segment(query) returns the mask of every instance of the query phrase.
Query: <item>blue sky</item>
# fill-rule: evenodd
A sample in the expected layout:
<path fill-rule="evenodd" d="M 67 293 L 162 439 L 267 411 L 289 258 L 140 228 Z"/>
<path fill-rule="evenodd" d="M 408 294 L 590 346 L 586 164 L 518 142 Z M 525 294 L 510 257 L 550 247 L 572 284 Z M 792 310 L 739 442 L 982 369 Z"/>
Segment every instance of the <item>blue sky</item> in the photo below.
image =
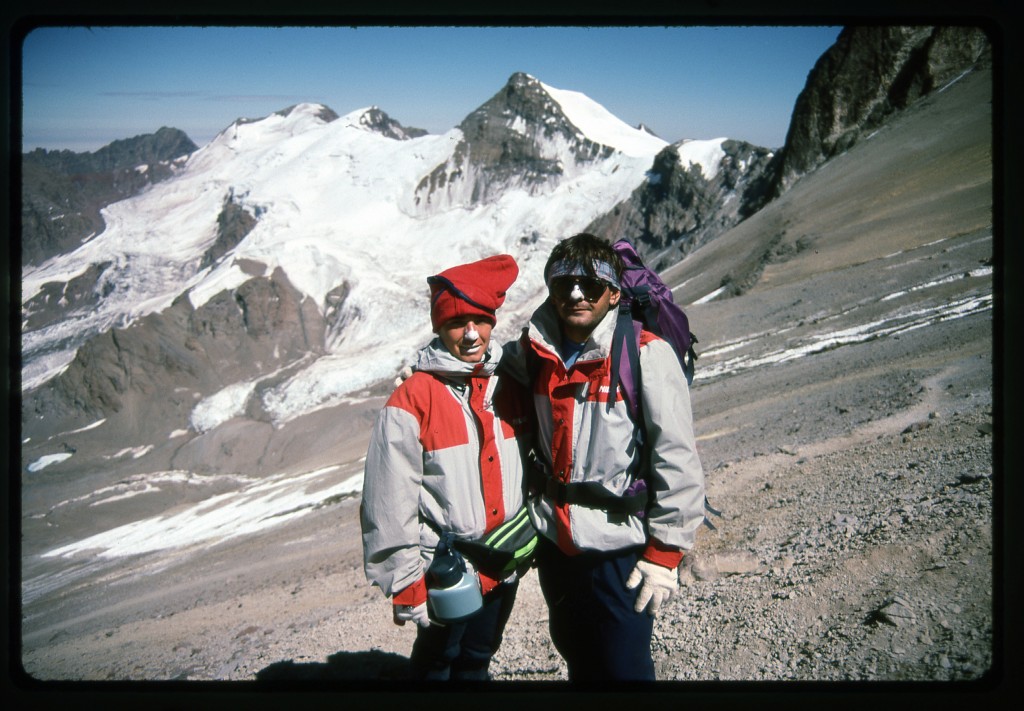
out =
<path fill-rule="evenodd" d="M 26 34 L 22 47 L 23 151 L 37 148 L 93 151 L 115 140 L 153 132 L 165 125 L 183 130 L 201 147 L 237 118 L 260 118 L 299 102 L 322 102 L 340 114 L 375 104 L 399 122 L 435 133 L 446 132 L 501 89 L 511 74 L 521 70 L 556 88 L 582 92 L 631 125 L 643 122 L 666 141 L 728 137 L 775 149 L 783 144 L 794 104 L 815 61 L 835 42 L 840 26 L 622 27 L 92 27 L 39 27 Z"/>

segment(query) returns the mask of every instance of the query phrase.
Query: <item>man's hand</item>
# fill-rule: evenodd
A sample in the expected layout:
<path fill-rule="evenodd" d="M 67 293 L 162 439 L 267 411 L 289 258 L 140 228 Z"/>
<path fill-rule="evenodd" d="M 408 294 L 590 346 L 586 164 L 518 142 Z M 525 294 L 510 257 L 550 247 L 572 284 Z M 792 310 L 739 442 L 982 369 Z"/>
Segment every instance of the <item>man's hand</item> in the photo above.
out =
<path fill-rule="evenodd" d="M 419 626 L 425 628 L 429 627 L 431 623 L 428 615 L 426 602 L 416 606 L 406 605 L 394 605 L 393 610 L 393 618 L 396 625 L 404 626 L 407 621 L 413 621 Z"/>
<path fill-rule="evenodd" d="M 634 589 L 642 582 L 635 606 L 635 612 L 641 612 L 649 606 L 649 612 L 652 616 L 656 616 L 661 604 L 669 599 L 678 590 L 678 575 L 677 570 L 664 567 L 641 558 L 625 583 L 628 589 Z"/>

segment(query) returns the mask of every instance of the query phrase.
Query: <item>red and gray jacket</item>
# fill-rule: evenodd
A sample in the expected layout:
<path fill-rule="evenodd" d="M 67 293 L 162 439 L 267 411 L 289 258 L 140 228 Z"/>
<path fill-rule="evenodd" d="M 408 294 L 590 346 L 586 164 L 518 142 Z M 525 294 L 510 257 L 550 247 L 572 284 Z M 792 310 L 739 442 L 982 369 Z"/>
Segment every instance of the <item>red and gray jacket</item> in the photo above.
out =
<path fill-rule="evenodd" d="M 453 532 L 457 538 L 478 539 L 513 516 L 523 504 L 523 449 L 531 443 L 531 419 L 521 386 L 513 380 L 494 375 L 501 348 L 490 349 L 484 363 L 472 364 L 457 360 L 437 338 L 419 352 L 414 374 L 396 388 L 380 412 L 372 432 L 365 465 L 361 512 L 364 570 L 368 580 L 399 604 L 416 605 L 426 600 L 424 574 L 442 532 Z M 494 581 L 482 580 L 485 588 Z"/>
<path fill-rule="evenodd" d="M 524 340 L 508 347 L 506 357 L 515 359 L 516 367 L 508 371 L 522 376 L 528 367 L 537 419 L 537 455 L 549 485 L 527 500 L 536 529 L 570 556 L 584 551 L 613 551 L 644 544 L 644 557 L 663 566 L 676 567 L 684 551 L 693 547 L 697 529 L 704 520 L 704 475 L 695 444 L 689 388 L 672 346 L 652 333 L 641 332 L 640 362 L 643 429 L 634 422 L 620 390 L 610 393 L 610 350 L 615 323 L 614 311 L 601 321 L 574 364 L 567 370 L 556 346 L 562 339 L 557 314 L 547 301 L 533 315 Z M 596 504 L 574 503 L 558 495 L 558 490 L 590 488 L 609 498 L 628 497 L 641 477 L 646 481 L 645 511 L 611 511 Z M 534 354 L 524 354 L 524 343 Z M 637 446 L 642 431 L 644 443 Z"/>

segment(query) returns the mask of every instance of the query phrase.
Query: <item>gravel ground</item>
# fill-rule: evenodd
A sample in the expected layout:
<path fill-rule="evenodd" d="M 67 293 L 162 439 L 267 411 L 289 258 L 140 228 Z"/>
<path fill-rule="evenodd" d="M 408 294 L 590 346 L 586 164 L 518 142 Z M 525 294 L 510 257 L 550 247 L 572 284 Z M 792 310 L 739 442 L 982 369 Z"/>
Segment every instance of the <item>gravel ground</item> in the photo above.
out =
<path fill-rule="evenodd" d="M 723 511 L 714 531 L 702 528 L 695 551 L 683 562 L 681 589 L 658 616 L 653 646 L 659 681 L 909 681 L 983 680 L 993 666 L 993 476 L 991 371 L 983 349 L 940 367 L 908 368 L 883 398 L 855 399 L 861 383 L 849 380 L 849 399 L 834 388 L 831 396 L 850 403 L 818 418 L 839 430 L 826 437 L 810 436 L 715 462 L 712 456 L 736 449 L 700 427 L 710 502 Z M 82 583 L 37 613 L 45 620 L 60 612 L 59 625 L 26 624 L 25 671 L 42 680 L 262 680 L 294 683 L 401 679 L 414 631 L 391 624 L 388 604 L 361 576 L 356 499 L 346 499 L 259 536 L 173 556 L 143 557 Z M 503 644 L 491 668 L 496 681 L 538 682 L 565 680 L 565 668 L 547 637 L 545 607 L 532 572 L 526 576 Z M 732 388 L 745 391 L 750 384 L 734 378 L 694 389 L 698 414 L 712 396 L 726 398 Z M 775 422 L 740 403 L 739 410 L 753 413 L 740 429 L 760 431 L 761 423 Z M 965 336 L 987 328 L 985 317 L 956 327 Z M 836 350 L 816 357 L 845 363 Z M 794 370 L 813 376 L 813 368 L 785 366 Z"/>
<path fill-rule="evenodd" d="M 702 529 L 696 550 L 684 560 L 681 591 L 658 618 L 653 646 L 659 680 L 717 680 L 890 681 L 979 680 L 993 664 L 992 412 L 989 394 L 984 390 L 965 392 L 961 386 L 970 379 L 953 367 L 933 373 L 920 382 L 906 407 L 899 389 L 886 404 L 895 414 L 852 427 L 850 433 L 722 462 L 708 475 L 709 500 L 723 510 L 721 518 L 712 518 L 717 530 Z M 532 635 L 502 652 L 498 659 L 514 668 L 500 673 L 500 678 L 563 678 L 562 665 L 549 653 L 536 671 L 520 656 L 538 642 Z M 959 366 L 976 369 L 980 359 L 968 357 Z"/>

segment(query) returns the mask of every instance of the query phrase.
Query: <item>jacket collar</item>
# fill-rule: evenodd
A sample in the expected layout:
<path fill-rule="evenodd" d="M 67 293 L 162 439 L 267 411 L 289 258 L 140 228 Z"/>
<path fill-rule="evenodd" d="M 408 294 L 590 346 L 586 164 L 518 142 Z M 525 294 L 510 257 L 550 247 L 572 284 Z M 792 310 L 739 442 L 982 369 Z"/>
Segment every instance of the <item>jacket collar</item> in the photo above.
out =
<path fill-rule="evenodd" d="M 546 300 L 532 315 L 528 331 L 530 339 L 553 354 L 558 355 L 562 336 L 557 313 L 550 300 Z M 607 314 L 587 340 L 583 351 L 576 361 L 580 362 L 605 359 L 610 355 L 617 316 L 617 308 L 612 308 Z"/>
<path fill-rule="evenodd" d="M 439 337 L 435 337 L 432 341 L 418 352 L 414 370 L 427 372 L 444 377 L 488 377 L 494 374 L 503 349 L 496 347 L 493 340 L 488 343 L 487 353 L 483 362 L 479 363 L 467 363 L 453 356 L 444 345 Z"/>

